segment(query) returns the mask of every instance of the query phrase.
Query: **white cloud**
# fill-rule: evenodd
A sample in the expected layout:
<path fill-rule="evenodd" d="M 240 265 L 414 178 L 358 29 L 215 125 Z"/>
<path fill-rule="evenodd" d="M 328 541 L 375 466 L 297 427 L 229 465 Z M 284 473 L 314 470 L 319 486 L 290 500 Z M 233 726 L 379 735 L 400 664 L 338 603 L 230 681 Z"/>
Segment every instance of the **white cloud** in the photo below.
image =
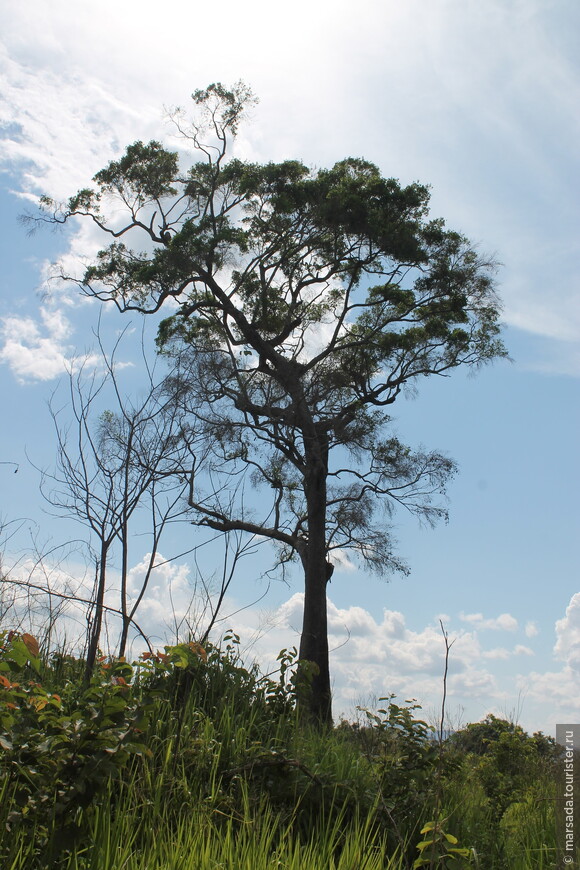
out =
<path fill-rule="evenodd" d="M 554 648 L 554 656 L 563 663 L 560 670 L 553 669 L 542 672 L 535 671 L 519 677 L 519 685 L 525 689 L 527 699 L 536 704 L 536 709 L 548 724 L 543 730 L 555 730 L 555 723 L 570 721 L 580 715 L 580 593 L 576 593 L 572 597 L 566 609 L 565 616 L 555 622 L 556 642 Z M 531 650 L 525 654 L 529 655 Z"/>
<path fill-rule="evenodd" d="M 528 638 L 531 638 L 536 636 L 540 633 L 536 621 L 527 621 L 525 628 L 525 633 Z"/>
<path fill-rule="evenodd" d="M 572 596 L 564 617 L 556 622 L 556 634 L 557 638 L 554 650 L 556 657 L 565 662 L 576 675 L 580 678 L 580 592 Z"/>
<path fill-rule="evenodd" d="M 8 364 L 18 380 L 22 382 L 30 380 L 49 380 L 60 375 L 66 371 L 67 352 L 71 352 L 72 348 L 63 343 L 70 335 L 71 330 L 70 325 L 62 313 L 52 314 L 41 308 L 41 317 L 44 322 L 45 334 L 41 332 L 41 326 L 30 317 L 10 316 L 1 319 L 0 334 L 2 341 L 0 349 L 0 361 Z"/>
<path fill-rule="evenodd" d="M 518 621 L 510 614 L 504 613 L 495 618 L 484 618 L 481 613 L 466 614 L 462 612 L 459 615 L 461 620 L 470 624 L 475 628 L 479 630 L 484 630 L 486 629 L 493 630 L 514 631 L 518 629 Z"/>
<path fill-rule="evenodd" d="M 519 644 L 514 647 L 513 654 L 515 655 L 519 655 L 534 656 L 534 653 L 532 649 L 524 645 Z"/>
<path fill-rule="evenodd" d="M 382 628 L 383 632 L 387 637 L 397 639 L 403 639 L 405 632 L 405 619 L 402 613 L 385 609 L 383 612 L 383 617 Z"/>
<path fill-rule="evenodd" d="M 418 631 L 410 630 L 402 613 L 385 609 L 379 621 L 363 607 L 338 608 L 329 598 L 328 606 L 329 643 L 331 650 L 331 671 L 334 682 L 334 708 L 337 713 L 351 713 L 356 704 L 368 704 L 373 699 L 395 692 L 400 699 L 415 698 L 426 708 L 440 705 L 441 682 L 444 668 L 445 650 L 439 625 L 431 624 Z M 461 704 L 463 696 L 471 701 L 482 691 L 492 692 L 492 699 L 486 698 L 486 706 L 503 699 L 492 674 L 478 666 L 482 658 L 482 649 L 476 633 L 461 631 L 454 637 L 449 666 L 449 700 L 451 704 Z M 266 667 L 272 667 L 278 650 L 297 642 L 302 620 L 303 593 L 296 593 L 269 617 L 270 630 L 257 641 L 252 651 Z M 255 623 L 250 620 L 245 629 L 249 632 L 255 629 Z"/>
<path fill-rule="evenodd" d="M 3 625 L 31 632 L 44 639 L 52 621 L 51 649 L 63 644 L 72 651 L 82 650 L 87 626 L 87 608 L 94 591 L 94 567 L 84 552 L 65 553 L 62 562 L 55 562 L 49 557 L 22 560 L 12 563 L 5 561 L 2 567 L 7 579 L 0 589 L 0 618 Z M 159 552 L 148 585 L 135 617 L 135 622 L 154 647 L 193 635 L 199 637 L 206 631 L 211 615 L 207 592 L 213 593 L 211 581 L 204 586 L 196 582 L 196 575 L 187 563 L 166 560 Z M 101 648 L 113 654 L 118 644 L 120 629 L 120 574 L 113 566 L 107 572 L 107 586 Z M 151 554 L 146 553 L 141 560 L 130 568 L 128 579 L 128 602 L 130 607 L 142 589 Z M 129 637 L 128 657 L 136 658 L 145 650 L 145 641 L 136 629 L 132 627 Z M 220 615 L 224 617 L 241 606 L 225 597 Z M 218 628 L 216 638 L 222 629 Z"/>
<path fill-rule="evenodd" d="M 470 670 L 456 675 L 451 675 L 449 679 L 449 698 L 470 698 L 485 699 L 485 703 L 489 706 L 491 698 L 501 698 L 503 694 L 499 692 L 495 677 L 489 672 L 475 668 L 471 668 Z"/>
<path fill-rule="evenodd" d="M 276 624 L 281 627 L 294 628 L 298 630 L 302 622 L 302 614 L 304 597 L 304 593 L 296 593 L 277 610 L 276 617 Z"/>
<path fill-rule="evenodd" d="M 40 307 L 39 311 L 40 319 L 35 319 L 31 316 L 14 314 L 0 318 L 0 362 L 8 365 L 17 380 L 21 383 L 52 380 L 68 372 L 76 372 L 81 364 L 86 373 L 102 366 L 103 360 L 99 353 L 88 352 L 80 356 L 76 353 L 72 340 L 75 331 L 70 321 L 61 310 L 49 303 Z M 128 362 L 118 362 L 117 369 L 132 365 Z"/>
<path fill-rule="evenodd" d="M 40 312 L 42 320 L 49 334 L 57 341 L 65 341 L 70 337 L 71 329 L 70 323 L 64 315 L 63 311 L 41 307 Z"/>
<path fill-rule="evenodd" d="M 496 659 L 505 660 L 510 657 L 510 652 L 505 648 L 495 648 L 490 650 L 483 653 L 483 657 L 487 659 Z"/>
<path fill-rule="evenodd" d="M 482 652 L 482 658 L 490 660 L 507 660 L 514 656 L 518 656 L 522 655 L 533 656 L 534 652 L 528 647 L 524 645 L 518 644 L 511 651 L 503 647 L 499 647 L 488 650 Z"/>
<path fill-rule="evenodd" d="M 549 724 L 541 730 L 555 730 L 555 723 L 564 722 L 577 717 L 580 713 L 580 680 L 577 672 L 567 665 L 559 671 L 533 672 L 524 677 L 520 678 L 520 684 L 524 686 L 529 697 L 540 705 L 543 717 Z"/>
<path fill-rule="evenodd" d="M 347 572 L 350 573 L 357 570 L 356 565 L 351 560 L 348 553 L 345 550 L 338 548 L 331 550 L 328 558 L 337 571 Z"/>
<path fill-rule="evenodd" d="M 30 557 L 12 562 L 8 558 L 3 564 L 3 580 L 0 590 L 0 617 L 3 625 L 12 629 L 27 631 L 44 640 L 49 637 L 52 648 L 78 649 L 86 631 L 86 617 L 87 603 L 90 599 L 94 581 L 92 569 L 83 567 L 78 553 L 67 559 L 65 555 L 62 561 L 54 561 L 57 552 L 55 548 L 52 560 Z"/>
<path fill-rule="evenodd" d="M 463 710 L 472 722 L 493 710 L 502 716 L 519 696 L 521 707 L 517 714 L 525 728 L 550 733 L 556 721 L 563 721 L 580 711 L 580 670 L 576 661 L 580 645 L 580 593 L 573 597 L 565 617 L 557 623 L 557 653 L 565 661 L 562 670 L 543 673 L 521 671 L 513 676 L 496 665 L 517 659 L 521 665 L 534 656 L 534 650 L 523 644 L 516 644 L 510 649 L 503 647 L 486 648 L 480 632 L 491 630 L 515 631 L 519 624 L 513 615 L 503 614 L 491 619 L 479 614 L 468 614 L 469 631 L 450 632 L 451 647 L 448 680 L 448 711 Z M 362 607 L 339 608 L 329 599 L 328 608 L 334 704 L 335 712 L 351 715 L 356 704 L 371 705 L 378 698 L 394 692 L 399 699 L 416 698 L 426 712 L 440 707 L 445 650 L 438 623 L 434 622 L 417 631 L 411 630 L 402 612 L 386 609 L 379 620 Z M 303 595 L 297 592 L 272 615 L 269 623 L 273 628 L 259 639 L 251 651 L 262 662 L 272 667 L 278 650 L 298 642 L 302 618 Z M 255 630 L 256 623 L 249 619 L 246 630 Z"/>
<path fill-rule="evenodd" d="M 365 637 L 376 629 L 376 624 L 371 615 L 363 608 L 356 606 L 352 606 L 347 609 L 339 609 L 329 599 L 328 606 L 328 618 L 329 634 L 334 635 L 340 635 L 346 632 L 351 636 Z"/>
<path fill-rule="evenodd" d="M 143 114 L 139 121 L 139 110 L 129 102 L 117 99 L 92 72 L 73 71 L 66 62 L 62 67 L 46 68 L 41 53 L 23 63 L 18 58 L 18 48 L 11 58 L 9 48 L 0 46 L 0 63 L 4 84 L 0 103 L 5 126 L 1 142 L 0 156 L 5 167 L 13 169 L 20 164 L 23 168 L 22 182 L 24 193 L 46 193 L 58 199 L 70 196 L 77 188 L 84 187 L 92 176 L 113 153 L 117 134 L 132 139 L 131 124 L 140 123 L 142 129 L 147 128 L 147 109 L 142 103 L 139 108 Z"/>

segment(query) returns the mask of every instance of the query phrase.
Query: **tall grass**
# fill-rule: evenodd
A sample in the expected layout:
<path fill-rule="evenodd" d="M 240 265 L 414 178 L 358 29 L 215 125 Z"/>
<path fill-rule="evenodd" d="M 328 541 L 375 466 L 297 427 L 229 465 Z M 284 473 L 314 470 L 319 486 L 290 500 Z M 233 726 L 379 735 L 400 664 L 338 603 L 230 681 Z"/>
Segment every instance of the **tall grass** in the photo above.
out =
<path fill-rule="evenodd" d="M 159 827 L 153 828 L 148 817 L 135 809 L 131 812 L 113 814 L 104 807 L 93 817 L 88 846 L 80 848 L 60 866 L 69 870 L 121 870 L 216 870 L 220 868 L 235 868 L 241 870 L 303 870 L 309 868 L 321 870 L 400 870 L 404 866 L 398 857 L 388 855 L 384 844 L 377 843 L 368 821 L 358 820 L 345 828 L 339 814 L 332 822 L 322 817 L 306 839 L 297 838 L 294 833 L 292 820 L 283 822 L 267 803 L 252 808 L 248 794 L 237 810 L 228 815 L 217 814 L 203 805 L 177 817 L 155 819 Z"/>

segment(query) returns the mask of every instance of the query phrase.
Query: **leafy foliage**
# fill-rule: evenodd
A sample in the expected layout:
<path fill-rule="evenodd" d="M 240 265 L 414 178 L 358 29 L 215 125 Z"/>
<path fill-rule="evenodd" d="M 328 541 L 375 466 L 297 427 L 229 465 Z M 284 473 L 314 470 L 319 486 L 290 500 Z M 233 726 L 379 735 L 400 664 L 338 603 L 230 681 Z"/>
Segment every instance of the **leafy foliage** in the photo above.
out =
<path fill-rule="evenodd" d="M 62 687 L 60 694 L 47 691 L 38 680 L 41 668 L 36 641 L 30 635 L 0 634 L 0 745 L 4 751 L 0 768 L 0 775 L 11 795 L 11 810 L 5 820 L 9 831 L 30 827 L 38 838 L 40 847 L 47 844 L 50 829 L 54 830 L 56 844 L 69 843 L 79 831 L 80 811 L 90 805 L 111 779 L 117 779 L 132 758 L 150 754 L 141 737 L 149 715 L 147 698 L 137 703 L 129 691 L 133 668 L 124 661 L 107 662 L 103 659 L 88 688 L 79 688 L 78 684 L 68 681 Z"/>
<path fill-rule="evenodd" d="M 413 870 L 423 867 L 436 868 L 448 868 L 452 866 L 458 868 L 462 866 L 456 859 L 471 859 L 471 849 L 459 847 L 457 837 L 445 831 L 443 822 L 429 822 L 422 828 L 420 833 L 426 837 L 417 844 L 420 855 L 413 864 Z M 447 863 L 453 860 L 453 864 Z"/>
<path fill-rule="evenodd" d="M 484 756 L 466 752 L 448 740 L 442 762 L 430 728 L 418 715 L 417 705 L 388 696 L 380 710 L 364 710 L 365 723 L 344 723 L 325 733 L 300 724 L 296 717 L 296 650 L 282 650 L 277 673 L 265 677 L 240 659 L 238 636 L 229 631 L 221 648 L 190 641 L 145 654 L 134 664 L 101 657 L 89 687 L 80 682 L 84 662 L 62 655 L 42 660 L 32 635 L 2 632 L 0 642 L 0 861 L 12 870 L 43 870 L 54 867 L 108 870 L 121 866 L 142 870 L 170 866 L 178 854 L 196 853 L 196 867 L 213 867 L 219 854 L 225 866 L 269 868 L 284 866 L 392 868 L 461 866 L 469 851 L 485 870 L 527 870 L 548 865 L 553 853 L 553 774 L 543 765 L 542 741 L 524 734 L 530 752 L 515 756 L 528 785 L 518 784 L 506 798 L 500 819 L 486 793 L 490 769 L 479 765 Z M 435 772 L 443 762 L 445 814 L 433 823 Z M 499 739 L 502 754 L 489 754 L 502 766 L 510 753 Z M 496 721 L 492 723 L 499 734 L 511 732 Z"/>
<path fill-rule="evenodd" d="M 501 818 L 511 804 L 525 799 L 529 789 L 533 786 L 537 778 L 545 771 L 553 774 L 561 751 L 553 739 L 540 732 L 530 736 L 518 725 L 490 714 L 482 722 L 469 724 L 466 728 L 454 734 L 449 740 L 450 746 L 473 755 L 473 763 L 481 784 L 497 817 Z"/>
<path fill-rule="evenodd" d="M 379 699 L 389 703 L 376 711 L 360 708 L 367 720 L 368 726 L 355 729 L 363 752 L 370 761 L 385 804 L 402 827 L 416 816 L 416 808 L 428 802 L 434 794 L 434 775 L 438 759 L 437 748 L 433 740 L 433 729 L 422 719 L 415 716 L 420 707 L 412 702 L 401 704 L 394 701 L 395 695 Z"/>

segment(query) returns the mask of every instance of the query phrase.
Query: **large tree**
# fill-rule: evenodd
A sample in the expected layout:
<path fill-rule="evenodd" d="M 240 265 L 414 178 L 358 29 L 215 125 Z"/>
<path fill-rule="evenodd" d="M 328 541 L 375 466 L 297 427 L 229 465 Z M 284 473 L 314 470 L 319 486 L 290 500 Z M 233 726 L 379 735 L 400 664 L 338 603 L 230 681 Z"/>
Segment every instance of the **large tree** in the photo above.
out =
<path fill-rule="evenodd" d="M 347 158 L 328 169 L 311 169 L 298 160 L 259 164 L 229 157 L 228 150 L 252 94 L 240 83 L 229 90 L 218 84 L 193 94 L 198 119 L 188 123 L 181 112 L 172 116 L 179 133 L 198 155 L 189 169 L 181 169 L 179 155 L 156 142 L 136 142 L 94 177 L 94 184 L 60 206 L 45 197 L 43 203 L 48 220 L 91 219 L 112 239 L 79 281 L 82 291 L 126 311 L 169 312 L 158 331 L 159 348 L 178 357 L 182 399 L 205 427 L 214 450 L 207 493 L 199 477 L 189 495 L 199 523 L 221 531 L 237 530 L 267 537 L 278 544 L 281 562 L 297 556 L 304 572 L 304 617 L 299 656 L 311 678 L 310 691 L 300 701 L 317 721 L 331 721 L 331 697 L 328 655 L 326 590 L 334 562 L 350 550 L 379 572 L 402 566 L 393 554 L 388 515 L 400 503 L 431 523 L 446 514 L 440 496 L 455 465 L 441 454 L 410 450 L 394 438 L 386 411 L 403 389 L 430 375 L 443 375 L 460 366 L 478 366 L 502 354 L 492 262 L 481 257 L 465 236 L 428 217 L 429 189 L 420 183 L 402 186 L 365 159 Z M 242 481 L 244 469 L 271 499 L 248 508 Z M 224 499 L 224 480 L 230 482 L 230 495 Z"/>

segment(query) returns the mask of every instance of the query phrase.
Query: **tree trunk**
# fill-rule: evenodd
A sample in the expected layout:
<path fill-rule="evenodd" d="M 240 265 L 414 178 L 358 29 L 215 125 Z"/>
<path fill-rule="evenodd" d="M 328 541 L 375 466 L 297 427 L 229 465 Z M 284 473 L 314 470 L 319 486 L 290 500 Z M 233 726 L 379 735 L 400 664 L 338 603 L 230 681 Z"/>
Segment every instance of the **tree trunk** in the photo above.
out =
<path fill-rule="evenodd" d="M 305 438 L 305 454 L 307 466 L 304 482 L 308 516 L 308 540 L 301 555 L 305 576 L 305 589 L 303 623 L 299 654 L 298 685 L 297 697 L 299 708 L 314 724 L 324 726 L 332 724 L 331 696 L 329 661 L 326 587 L 332 571 L 327 562 L 326 533 L 326 489 L 328 469 L 328 451 L 326 435 L 316 439 L 313 449 L 308 449 Z"/>
<path fill-rule="evenodd" d="M 119 657 L 123 657 L 125 653 L 130 622 L 127 605 L 128 557 L 128 526 L 130 494 L 130 470 L 133 453 L 133 440 L 135 432 L 135 419 L 132 415 L 130 419 L 124 462 L 123 477 L 123 495 L 121 524 L 119 537 L 121 544 L 122 559 L 121 574 L 121 604 L 122 628 L 119 649 Z"/>
<path fill-rule="evenodd" d="M 85 668 L 84 681 L 87 686 L 89 684 L 95 665 L 102 625 L 102 621 L 104 606 L 104 600 L 106 584 L 106 575 L 109 544 L 102 541 L 98 571 L 97 587 L 95 598 L 95 613 L 92 625 L 90 629 L 86 663 Z"/>
<path fill-rule="evenodd" d="M 120 534 L 122 555 L 121 574 L 121 610 L 122 626 L 119 647 L 119 657 L 125 656 L 128 634 L 131 620 L 128 612 L 127 597 L 128 567 L 128 523 L 125 510 L 126 506 L 125 501 L 123 521 Z"/>

